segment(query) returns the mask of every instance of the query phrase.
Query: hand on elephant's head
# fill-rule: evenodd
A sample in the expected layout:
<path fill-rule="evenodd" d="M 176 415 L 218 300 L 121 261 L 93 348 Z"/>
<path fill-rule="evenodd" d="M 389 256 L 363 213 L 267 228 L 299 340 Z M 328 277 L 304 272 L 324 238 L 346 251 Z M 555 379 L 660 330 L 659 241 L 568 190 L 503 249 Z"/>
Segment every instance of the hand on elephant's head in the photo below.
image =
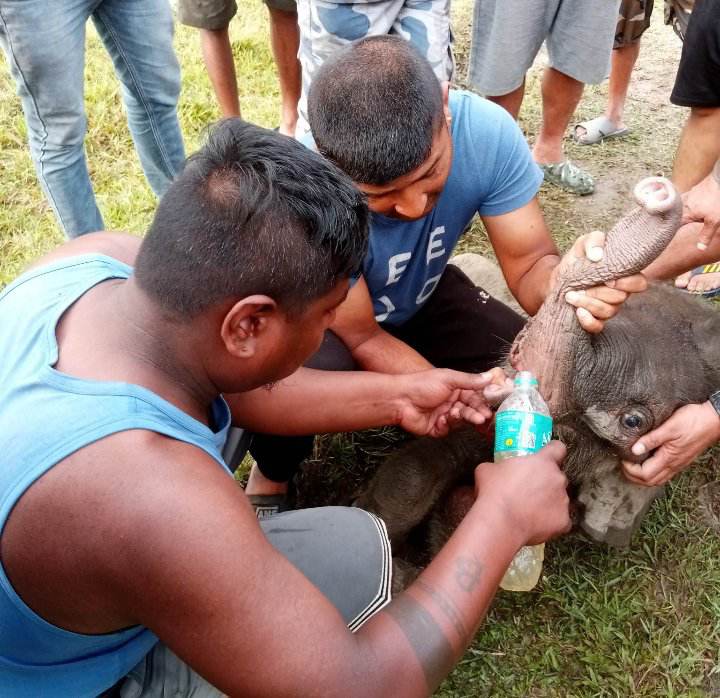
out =
<path fill-rule="evenodd" d="M 565 301 L 576 308 L 575 314 L 578 322 L 585 331 L 596 334 L 602 331 L 606 321 L 615 315 L 630 294 L 644 291 L 647 287 L 647 281 L 643 275 L 639 273 L 581 290 L 570 290 L 565 295 Z M 592 263 L 600 263 L 604 257 L 605 234 L 600 231 L 594 231 L 578 238 L 553 272 L 551 279 L 551 286 L 555 285 L 558 275 L 575 265 L 588 261 Z"/>

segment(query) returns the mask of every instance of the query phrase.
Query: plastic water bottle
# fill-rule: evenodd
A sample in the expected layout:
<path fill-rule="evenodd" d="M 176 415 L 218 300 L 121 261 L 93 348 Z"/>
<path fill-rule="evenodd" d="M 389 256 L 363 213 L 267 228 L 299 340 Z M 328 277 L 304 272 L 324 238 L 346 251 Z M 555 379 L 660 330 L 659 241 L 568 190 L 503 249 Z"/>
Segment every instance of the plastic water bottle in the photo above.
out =
<path fill-rule="evenodd" d="M 520 371 L 514 381 L 514 390 L 501 404 L 496 413 L 494 458 L 495 462 L 536 452 L 551 440 L 552 432 L 552 419 L 546 404 L 537 389 L 537 379 L 529 371 Z M 520 549 L 511 563 L 500 584 L 502 589 L 510 591 L 530 591 L 537 583 L 541 575 L 544 556 L 544 544 L 524 547 Z"/>

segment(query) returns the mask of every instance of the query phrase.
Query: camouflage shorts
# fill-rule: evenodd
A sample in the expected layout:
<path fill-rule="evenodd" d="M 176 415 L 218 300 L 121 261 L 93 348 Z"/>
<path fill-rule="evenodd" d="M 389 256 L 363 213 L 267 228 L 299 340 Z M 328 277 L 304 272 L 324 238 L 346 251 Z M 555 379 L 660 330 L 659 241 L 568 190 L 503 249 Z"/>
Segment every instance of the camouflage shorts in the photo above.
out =
<path fill-rule="evenodd" d="M 680 39 L 684 41 L 691 12 L 696 0 L 665 0 L 664 14 L 665 24 L 671 25 Z"/>
<path fill-rule="evenodd" d="M 645 31 L 650 25 L 651 16 L 654 4 L 654 0 L 622 0 L 619 11 L 619 16 L 616 28 L 614 45 L 613 48 L 618 48 L 635 43 L 637 42 Z"/>
<path fill-rule="evenodd" d="M 645 30 L 650 26 L 650 20 L 655 0 L 622 0 L 616 30 L 614 48 L 618 48 L 638 42 Z M 664 20 L 666 25 L 671 25 L 680 38 L 684 41 L 689 19 L 695 0 L 664 0 Z"/>
<path fill-rule="evenodd" d="M 298 19 L 301 36 L 299 58 L 302 68 L 302 91 L 299 108 L 300 115 L 297 136 L 301 136 L 310 129 L 307 124 L 307 95 L 314 73 L 334 51 L 363 37 L 389 34 L 396 34 L 410 41 L 429 60 L 439 80 L 448 80 L 453 76 L 454 64 L 451 49 L 450 0 L 378 0 L 370 2 L 334 2 L 326 0 L 298 0 Z"/>

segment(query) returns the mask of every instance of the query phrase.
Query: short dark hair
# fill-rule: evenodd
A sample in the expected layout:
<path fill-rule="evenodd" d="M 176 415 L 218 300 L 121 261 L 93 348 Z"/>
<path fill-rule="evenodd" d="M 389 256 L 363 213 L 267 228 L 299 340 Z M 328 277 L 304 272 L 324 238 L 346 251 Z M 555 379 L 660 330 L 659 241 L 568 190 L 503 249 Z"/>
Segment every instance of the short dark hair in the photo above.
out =
<path fill-rule="evenodd" d="M 309 303 L 328 293 L 340 280 L 358 273 L 367 249 L 368 212 L 364 198 L 349 178 L 329 162 L 294 140 L 235 118 L 221 121 L 210 130 L 206 144 L 186 161 L 186 165 L 163 196 L 136 260 L 135 273 L 139 286 L 171 314 L 189 319 L 226 300 L 257 294 L 269 295 L 287 314 L 301 313 Z"/>
<path fill-rule="evenodd" d="M 407 40 L 390 36 L 377 36 L 361 40 L 334 54 L 318 71 L 311 85 L 308 101 L 309 124 L 318 150 L 358 183 L 383 185 L 414 170 L 428 158 L 434 136 L 443 118 L 442 89 L 429 63 Z"/>

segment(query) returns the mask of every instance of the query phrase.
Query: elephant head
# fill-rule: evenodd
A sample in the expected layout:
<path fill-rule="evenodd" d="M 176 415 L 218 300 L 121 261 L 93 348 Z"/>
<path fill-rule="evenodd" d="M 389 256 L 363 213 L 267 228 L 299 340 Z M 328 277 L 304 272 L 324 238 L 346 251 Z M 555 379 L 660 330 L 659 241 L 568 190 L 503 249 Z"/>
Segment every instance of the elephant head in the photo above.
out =
<path fill-rule="evenodd" d="M 554 419 L 557 436 L 569 446 L 565 469 L 582 505 L 580 525 L 594 539 L 618 546 L 627 545 L 652 500 L 663 490 L 631 484 L 620 473 L 621 459 L 636 459 L 629 449 L 639 437 L 661 424 L 677 407 L 692 402 L 703 402 L 718 385 L 720 349 L 716 349 L 720 317 L 711 307 L 683 292 L 659 285 L 630 298 L 599 335 L 589 335 L 580 328 L 564 297 L 567 290 L 581 290 L 640 271 L 658 256 L 677 230 L 681 216 L 681 199 L 667 180 L 652 178 L 642 181 L 634 190 L 640 206 L 621 220 L 607 235 L 603 262 L 593 263 L 582 260 L 564 268 L 543 306 L 518 337 L 511 351 L 514 364 L 535 372 Z"/>

